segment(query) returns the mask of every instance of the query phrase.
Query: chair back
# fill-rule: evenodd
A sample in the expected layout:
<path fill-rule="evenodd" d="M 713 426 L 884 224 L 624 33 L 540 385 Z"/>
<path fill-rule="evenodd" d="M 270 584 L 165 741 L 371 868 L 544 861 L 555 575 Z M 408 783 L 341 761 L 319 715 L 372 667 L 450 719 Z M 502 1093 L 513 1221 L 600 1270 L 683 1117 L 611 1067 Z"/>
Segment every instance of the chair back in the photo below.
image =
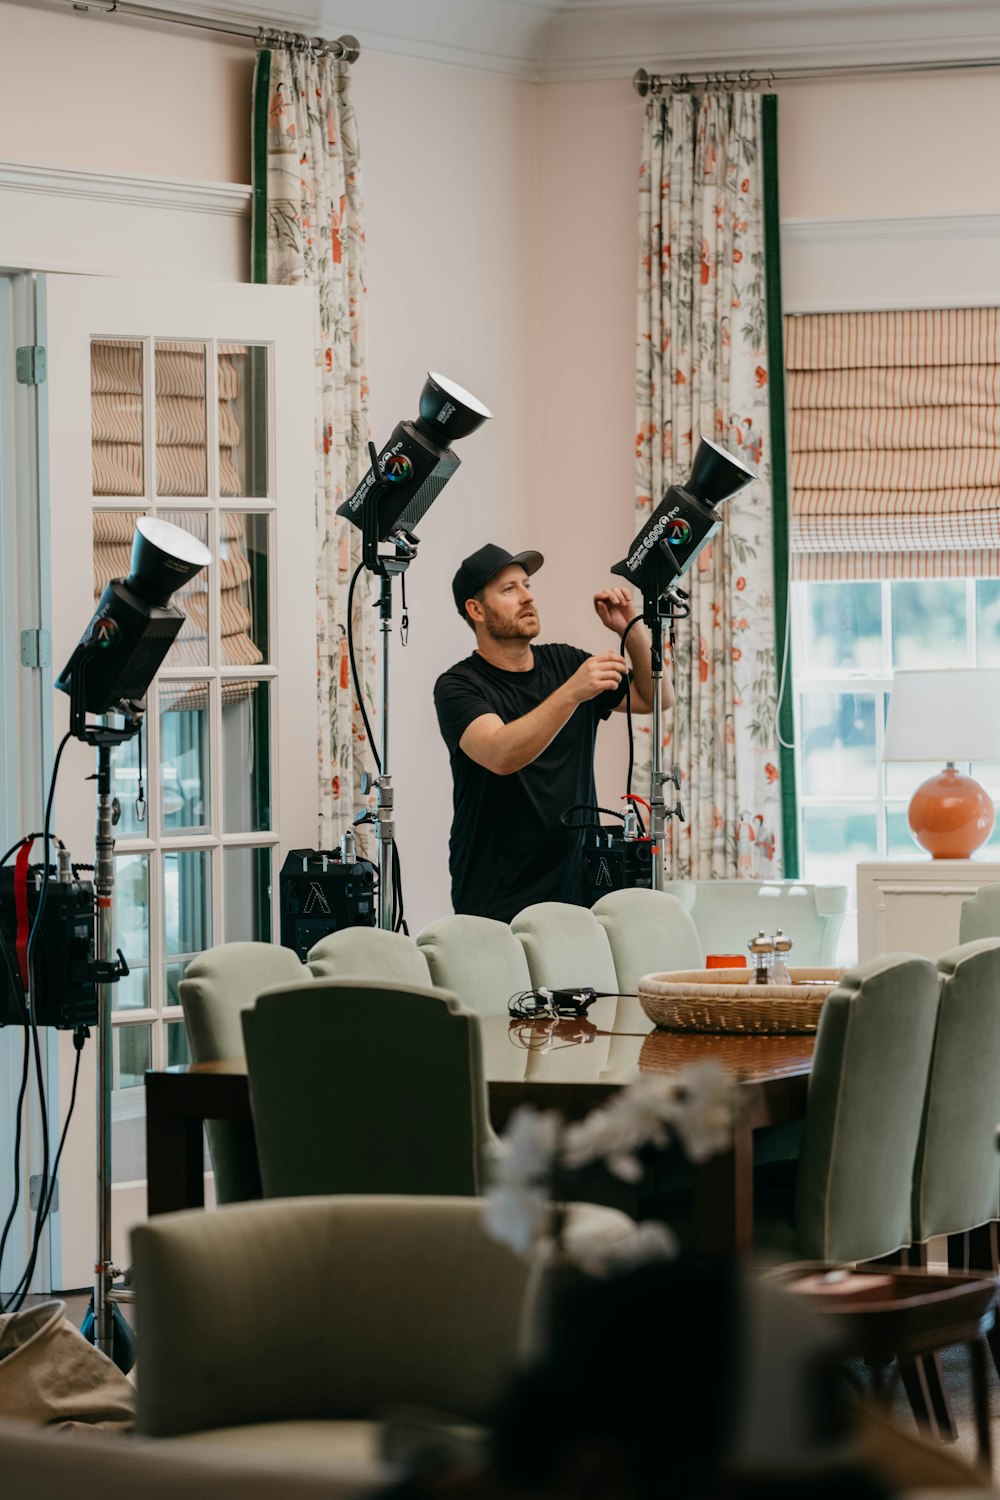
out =
<path fill-rule="evenodd" d="M 309 972 L 291 949 L 256 941 L 225 944 L 205 951 L 190 962 L 178 987 L 192 1059 L 200 1063 L 244 1056 L 241 1012 L 251 1006 L 260 990 L 282 982 L 309 980 Z M 261 1197 L 261 1191 L 252 1126 L 243 1122 L 209 1121 L 205 1125 L 214 1174 L 217 1203 L 227 1204 Z"/>
<path fill-rule="evenodd" d="M 471 915 L 453 915 L 433 922 L 421 931 L 416 941 L 429 969 L 432 984 L 455 993 L 464 1007 L 481 1015 L 505 1014 L 511 997 L 530 988 L 531 982 L 525 951 L 506 923 Z"/>
<path fill-rule="evenodd" d="M 1000 1163 L 993 1140 L 1000 1115 L 1000 940 L 991 938 L 965 944 L 942 955 L 937 962 L 940 979 L 940 1003 L 913 1183 L 913 1240 L 921 1243 L 933 1236 L 963 1233 L 1000 1217 Z"/>
<path fill-rule="evenodd" d="M 140 1434 L 163 1437 L 262 1422 L 375 1419 L 388 1406 L 419 1406 L 483 1423 L 514 1368 L 523 1332 L 530 1328 L 530 1298 L 535 1281 L 528 1263 L 488 1237 L 483 1226 L 483 1201 L 473 1198 L 364 1196 L 241 1205 L 217 1214 L 196 1211 L 155 1217 L 133 1230 L 131 1241 L 135 1308 L 144 1346 L 138 1382 L 137 1425 Z"/>
<path fill-rule="evenodd" d="M 796 1222 L 802 1251 L 810 1259 L 851 1263 L 890 1254 L 910 1241 L 912 1184 L 938 1006 L 938 975 L 930 960 L 915 955 L 899 954 L 878 957 L 845 974 L 824 1004 L 818 1026 L 796 1189 Z"/>
<path fill-rule="evenodd" d="M 511 929 L 523 946 L 533 987 L 567 988 L 588 986 L 598 991 L 616 993 L 618 984 L 614 960 L 607 933 L 589 909 L 565 903 L 545 902 L 527 907 L 511 921 Z"/>
<path fill-rule="evenodd" d="M 677 898 L 658 891 L 636 888 L 612 892 L 600 898 L 591 910 L 607 934 L 613 955 L 619 991 L 624 994 L 637 994 L 639 980 L 645 975 L 701 967 L 704 957 L 694 921 Z"/>
<path fill-rule="evenodd" d="M 357 1193 L 409 1193 L 471 1195 L 485 1187 L 486 1157 L 492 1145 L 477 1017 L 463 1009 L 447 991 L 358 980 L 318 980 L 266 990 L 243 1019 L 251 1103 L 264 1197 Z"/>
<path fill-rule="evenodd" d="M 980 939 L 1000 938 L 1000 884 L 994 883 L 984 886 L 962 903 L 960 915 L 959 944 L 964 945 Z"/>
<path fill-rule="evenodd" d="M 426 987 L 432 983 L 427 963 L 413 939 L 402 934 L 371 927 L 348 927 L 331 934 L 321 940 L 310 950 L 307 962 L 313 977 L 324 979 L 367 979 L 389 984 L 396 983 Z"/>

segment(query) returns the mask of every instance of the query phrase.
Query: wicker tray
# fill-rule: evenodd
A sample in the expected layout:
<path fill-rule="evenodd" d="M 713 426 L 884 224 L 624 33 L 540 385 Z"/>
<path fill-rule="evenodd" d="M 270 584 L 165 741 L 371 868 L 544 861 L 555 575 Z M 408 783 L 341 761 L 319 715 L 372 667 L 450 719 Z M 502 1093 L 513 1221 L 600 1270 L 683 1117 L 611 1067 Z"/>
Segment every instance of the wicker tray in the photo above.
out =
<path fill-rule="evenodd" d="M 839 968 L 793 968 L 789 969 L 791 985 L 759 985 L 752 981 L 752 972 L 747 968 L 685 971 L 646 976 L 639 981 L 638 994 L 643 1011 L 659 1027 L 672 1030 L 752 1034 L 787 1034 L 815 1032 L 824 1000 L 845 971 Z"/>

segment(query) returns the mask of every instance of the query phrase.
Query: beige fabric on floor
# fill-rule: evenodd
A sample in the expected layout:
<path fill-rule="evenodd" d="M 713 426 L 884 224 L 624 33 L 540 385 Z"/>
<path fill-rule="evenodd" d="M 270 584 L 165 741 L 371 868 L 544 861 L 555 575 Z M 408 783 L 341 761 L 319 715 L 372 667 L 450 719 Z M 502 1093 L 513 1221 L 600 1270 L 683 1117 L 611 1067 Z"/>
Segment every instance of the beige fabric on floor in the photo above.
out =
<path fill-rule="evenodd" d="M 133 1423 L 135 1392 L 111 1360 L 87 1341 L 65 1317 L 65 1303 L 52 1301 L 0 1317 L 0 1416 L 63 1428 L 130 1428 Z"/>
<path fill-rule="evenodd" d="M 379 1492 L 397 1476 L 382 1465 L 316 1464 L 284 1454 L 238 1453 L 204 1444 L 196 1447 L 170 1442 L 152 1442 L 97 1433 L 64 1435 L 19 1422 L 0 1421 L 0 1492 L 5 1500 L 178 1500 L 337 1500 L 351 1500 Z"/>

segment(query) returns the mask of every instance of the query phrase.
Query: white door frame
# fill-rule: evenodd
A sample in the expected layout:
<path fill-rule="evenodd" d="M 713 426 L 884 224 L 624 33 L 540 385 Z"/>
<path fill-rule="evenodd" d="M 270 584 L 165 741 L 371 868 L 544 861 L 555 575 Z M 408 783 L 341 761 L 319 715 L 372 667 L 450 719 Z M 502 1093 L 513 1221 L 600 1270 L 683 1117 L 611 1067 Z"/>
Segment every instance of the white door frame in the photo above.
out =
<path fill-rule="evenodd" d="M 272 657 L 279 677 L 272 706 L 273 803 L 279 839 L 278 864 L 289 848 L 313 843 L 317 830 L 315 659 L 315 610 L 314 293 L 313 289 L 56 275 L 39 279 L 40 339 L 49 350 L 45 404 L 52 433 L 47 513 L 51 516 L 52 674 L 62 669 L 93 610 L 90 349 L 91 336 L 211 339 L 269 345 L 272 363 L 271 394 L 277 537 L 272 568 L 274 599 Z M 73 1287 L 91 1283 L 95 1232 L 95 1048 L 85 1049 L 75 1116 L 60 1170 L 60 1212 L 52 1220 L 50 1286 Z M 72 741 L 64 754 L 56 800 L 56 825 L 78 861 L 91 861 L 96 801 L 86 781 L 93 768 L 90 750 Z M 144 1215 L 144 1183 L 115 1187 L 115 1255 L 126 1264 L 128 1225 Z M 59 1116 L 66 1115 L 74 1057 L 70 1036 L 59 1035 Z M 51 692 L 53 741 L 59 741 L 68 724 L 68 699 Z M 271 908 L 277 917 L 277 886 Z M 239 510 L 241 501 L 224 502 Z"/>

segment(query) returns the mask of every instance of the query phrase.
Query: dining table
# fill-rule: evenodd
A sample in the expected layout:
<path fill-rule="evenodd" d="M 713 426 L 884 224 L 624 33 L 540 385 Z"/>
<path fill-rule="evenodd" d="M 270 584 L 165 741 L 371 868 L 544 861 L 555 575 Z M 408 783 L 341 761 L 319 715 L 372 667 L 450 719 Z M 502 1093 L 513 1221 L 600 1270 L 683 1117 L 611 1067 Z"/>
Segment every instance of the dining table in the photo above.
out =
<path fill-rule="evenodd" d="M 734 1121 L 731 1148 L 691 1167 L 692 1247 L 703 1254 L 749 1254 L 752 1248 L 754 1136 L 762 1129 L 803 1121 L 815 1038 L 813 1034 L 730 1034 L 664 1030 L 653 1025 L 635 995 L 599 997 L 583 1016 L 513 1019 L 505 1014 L 480 1017 L 479 1027 L 491 1122 L 499 1132 L 519 1105 L 559 1109 L 567 1119 L 578 1119 L 643 1074 L 672 1073 L 689 1064 L 714 1059 L 730 1073 L 734 1087 Z M 204 1205 L 204 1126 L 206 1120 L 252 1121 L 246 1060 L 237 1057 L 148 1071 L 146 1077 L 147 1206 L 150 1215 Z"/>

